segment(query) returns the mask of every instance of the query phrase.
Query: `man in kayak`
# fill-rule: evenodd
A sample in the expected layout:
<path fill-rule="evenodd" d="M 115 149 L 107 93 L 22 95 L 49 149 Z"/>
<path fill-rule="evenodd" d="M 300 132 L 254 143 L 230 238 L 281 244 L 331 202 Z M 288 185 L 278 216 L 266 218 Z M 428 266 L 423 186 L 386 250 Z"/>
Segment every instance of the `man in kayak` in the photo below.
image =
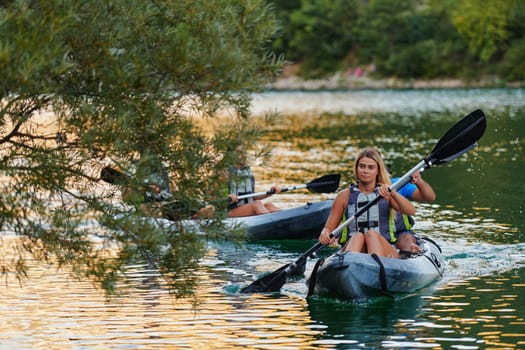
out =
<path fill-rule="evenodd" d="M 207 206 L 201 205 L 196 209 L 187 208 L 187 205 L 174 199 L 171 192 L 171 184 L 166 167 L 160 161 L 156 161 L 139 188 L 135 188 L 131 186 L 132 181 L 131 178 L 137 172 L 134 163 L 126 173 L 108 166 L 104 167 L 101 171 L 100 178 L 104 181 L 111 184 L 121 186 L 122 200 L 126 203 L 137 205 L 142 215 L 161 218 L 166 218 L 174 221 L 187 218 L 209 218 L 213 216 L 215 209 L 211 206 Z"/>
<path fill-rule="evenodd" d="M 240 217 L 264 214 L 281 210 L 271 202 L 264 203 L 260 200 L 270 197 L 271 195 L 280 193 L 281 189 L 277 186 L 273 186 L 269 189 L 268 194 L 257 196 L 253 196 L 239 200 L 238 196 L 255 193 L 255 179 L 252 170 L 247 164 L 247 154 L 244 145 L 239 145 L 236 150 L 238 161 L 227 173 L 228 189 L 228 198 L 230 201 L 227 214 L 228 217 Z"/>
<path fill-rule="evenodd" d="M 137 204 L 140 210 L 145 215 L 159 217 L 163 215 L 157 210 L 157 206 L 149 205 L 153 202 L 165 202 L 172 198 L 169 178 L 165 167 L 159 162 L 157 162 L 155 168 L 151 170 L 149 174 L 139 188 L 132 187 L 132 178 L 137 170 L 135 164 L 131 165 L 128 171 L 125 172 L 114 168 L 110 166 L 105 166 L 101 171 L 100 176 L 103 181 L 111 184 L 120 186 L 121 189 L 122 199 L 125 203 Z"/>
<path fill-rule="evenodd" d="M 435 200 L 436 195 L 431 185 L 422 178 L 421 173 L 418 171 L 412 175 L 412 180 L 397 191 L 405 197 L 405 198 L 422 203 L 431 203 Z M 417 240 L 412 230 L 413 222 L 407 227 L 403 228 L 398 232 L 396 232 L 397 239 L 396 244 L 396 248 L 402 253 L 417 253 L 421 250 L 417 242 Z M 393 178 L 391 182 L 395 183 L 399 178 Z"/>
<path fill-rule="evenodd" d="M 360 216 L 349 226 L 349 230 L 355 232 L 343 247 L 343 251 L 366 252 L 380 256 L 399 258 L 399 251 L 393 244 L 397 241 L 396 233 L 402 233 L 404 221 L 401 214 L 414 215 L 416 210 L 413 204 L 407 199 L 396 191 L 390 191 L 391 179 L 378 150 L 373 148 L 367 148 L 359 153 L 354 164 L 354 175 L 357 183 L 339 192 L 334 200 L 330 214 L 319 237 L 319 241 L 324 244 L 337 243 L 337 239 L 330 237 L 330 234 L 339 224 L 345 214 L 348 218 L 380 194 L 382 198 L 364 214 Z"/>

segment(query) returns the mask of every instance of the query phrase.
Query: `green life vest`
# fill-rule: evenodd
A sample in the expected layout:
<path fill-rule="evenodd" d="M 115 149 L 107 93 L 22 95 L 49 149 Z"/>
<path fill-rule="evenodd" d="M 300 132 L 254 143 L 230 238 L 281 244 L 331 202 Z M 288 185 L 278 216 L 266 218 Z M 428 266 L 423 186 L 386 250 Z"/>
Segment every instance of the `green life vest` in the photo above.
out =
<path fill-rule="evenodd" d="M 398 232 L 410 230 L 413 225 L 413 220 L 410 216 L 396 212 L 395 218 L 391 213 L 390 203 L 382 197 L 376 204 L 372 206 L 355 220 L 343 229 L 342 233 L 339 240 L 339 244 L 343 244 L 349 239 L 349 233 L 358 232 L 365 232 L 372 229 L 380 233 L 389 242 L 394 243 L 397 241 L 396 232 Z M 350 194 L 348 204 L 343 215 L 343 221 L 345 221 L 379 195 L 378 188 L 368 195 L 363 193 L 359 190 L 357 185 L 353 184 L 350 187 Z"/>

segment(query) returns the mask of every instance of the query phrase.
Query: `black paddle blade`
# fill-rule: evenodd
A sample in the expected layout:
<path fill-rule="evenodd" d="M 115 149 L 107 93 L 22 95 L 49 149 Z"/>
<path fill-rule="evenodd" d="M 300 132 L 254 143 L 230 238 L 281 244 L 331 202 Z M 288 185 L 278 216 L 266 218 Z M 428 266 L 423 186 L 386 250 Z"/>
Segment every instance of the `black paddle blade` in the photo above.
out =
<path fill-rule="evenodd" d="M 314 193 L 329 193 L 334 192 L 338 189 L 340 182 L 341 174 L 329 174 L 324 176 L 323 176 L 312 181 L 306 184 L 308 190 Z"/>
<path fill-rule="evenodd" d="M 430 155 L 424 159 L 431 165 L 436 165 L 445 163 L 457 158 L 474 147 L 477 141 L 481 138 L 485 131 L 486 127 L 486 119 L 483 111 L 479 109 L 472 112 L 457 123 L 451 128 L 446 133 L 435 146 Z"/>
<path fill-rule="evenodd" d="M 283 266 L 277 270 L 271 273 L 260 278 L 249 285 L 241 289 L 240 293 L 257 293 L 276 292 L 280 291 L 281 287 L 286 283 L 287 277 L 299 274 L 303 274 L 305 270 L 307 257 L 301 256 L 296 262 L 289 264 Z"/>
<path fill-rule="evenodd" d="M 289 264 L 283 266 L 277 270 L 255 281 L 249 285 L 241 289 L 240 293 L 257 293 L 274 292 L 278 292 L 285 283 L 288 275 L 286 269 L 291 265 Z"/>

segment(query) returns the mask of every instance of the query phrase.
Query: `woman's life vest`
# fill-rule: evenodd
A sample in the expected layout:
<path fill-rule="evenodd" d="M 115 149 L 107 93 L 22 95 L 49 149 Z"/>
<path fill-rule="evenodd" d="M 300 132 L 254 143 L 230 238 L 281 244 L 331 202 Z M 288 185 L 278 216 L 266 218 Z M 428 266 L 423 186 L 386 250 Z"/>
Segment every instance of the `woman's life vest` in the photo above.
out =
<path fill-rule="evenodd" d="M 254 193 L 255 187 L 255 179 L 252 171 L 250 167 L 246 166 L 241 168 L 232 167 L 230 172 L 229 181 L 229 193 L 234 193 L 239 196 Z M 251 198 L 246 198 L 239 201 L 235 206 L 246 204 L 254 201 L 253 197 L 249 197 Z"/>
<path fill-rule="evenodd" d="M 396 233 L 400 232 L 410 230 L 414 223 L 412 217 L 396 212 L 393 216 L 389 202 L 382 197 L 376 204 L 372 206 L 355 220 L 343 229 L 339 242 L 340 244 L 344 244 L 348 238 L 348 233 L 360 232 L 364 233 L 372 229 L 380 233 L 385 239 L 391 243 L 397 242 Z M 367 194 L 363 193 L 359 190 L 357 185 L 353 184 L 350 187 L 350 192 L 348 204 L 343 216 L 343 221 L 345 221 L 370 202 L 380 195 L 377 187 L 372 193 Z"/>

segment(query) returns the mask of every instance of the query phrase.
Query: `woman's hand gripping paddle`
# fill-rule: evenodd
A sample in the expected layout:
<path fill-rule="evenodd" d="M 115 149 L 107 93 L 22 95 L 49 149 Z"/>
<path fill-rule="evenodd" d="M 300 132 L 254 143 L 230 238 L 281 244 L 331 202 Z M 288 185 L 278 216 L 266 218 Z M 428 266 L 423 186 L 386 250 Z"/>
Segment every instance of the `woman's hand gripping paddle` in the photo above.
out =
<path fill-rule="evenodd" d="M 434 147 L 430 154 L 393 184 L 390 186 L 390 190 L 396 190 L 402 187 L 410 181 L 411 177 L 415 172 L 420 171 L 435 165 L 443 164 L 457 158 L 475 146 L 476 142 L 481 138 L 485 131 L 486 127 L 486 119 L 484 113 L 479 109 L 474 111 L 465 117 L 448 130 Z M 291 275 L 304 265 L 309 257 L 325 246 L 319 242 L 301 255 L 295 262 L 285 265 L 273 272 L 255 281 L 240 291 L 243 293 L 274 292 L 278 292 L 286 282 L 287 277 Z M 336 228 L 331 234 L 332 237 L 339 237 L 344 227 L 356 220 L 356 219 L 379 201 L 380 196 L 377 197 Z"/>

